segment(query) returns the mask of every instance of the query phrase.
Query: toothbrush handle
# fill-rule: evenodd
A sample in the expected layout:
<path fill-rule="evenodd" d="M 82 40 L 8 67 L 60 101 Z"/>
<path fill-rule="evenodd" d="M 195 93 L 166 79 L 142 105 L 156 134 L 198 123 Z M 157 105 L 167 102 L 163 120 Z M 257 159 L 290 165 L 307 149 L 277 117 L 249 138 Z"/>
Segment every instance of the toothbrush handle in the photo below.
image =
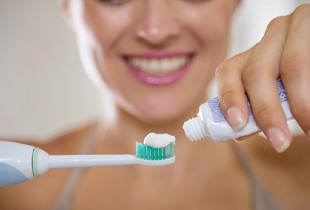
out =
<path fill-rule="evenodd" d="M 44 151 L 36 147 L 20 143 L 8 141 L 0 141 L 0 186 L 4 186 L 8 185 L 15 184 L 30 180 L 42 175 L 48 171 L 47 163 L 49 155 Z"/>
<path fill-rule="evenodd" d="M 32 156 L 34 149 L 34 147 L 23 144 L 7 141 L 0 141 L 0 186 L 4 186 L 18 183 L 26 181 L 34 178 L 32 171 Z"/>
<path fill-rule="evenodd" d="M 170 158 L 162 160 L 149 160 L 138 158 L 134 155 L 126 154 L 121 154 L 117 155 L 49 155 L 48 166 L 49 169 L 66 168 L 86 167 L 103 166 L 111 166 L 130 165 L 134 165 L 138 164 L 140 165 L 157 166 L 161 166 L 174 163 L 175 161 L 175 157 Z"/>
<path fill-rule="evenodd" d="M 139 160 L 133 155 L 121 154 L 119 155 L 50 155 L 49 158 L 48 165 L 49 169 L 66 168 L 86 167 L 101 166 L 123 165 L 127 165 L 138 164 Z"/>

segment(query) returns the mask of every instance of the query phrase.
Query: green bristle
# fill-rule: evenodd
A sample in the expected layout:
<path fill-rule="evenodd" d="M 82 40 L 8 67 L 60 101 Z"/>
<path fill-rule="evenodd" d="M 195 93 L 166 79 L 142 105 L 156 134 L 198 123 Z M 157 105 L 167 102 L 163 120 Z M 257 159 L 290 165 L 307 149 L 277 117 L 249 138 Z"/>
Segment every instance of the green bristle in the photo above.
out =
<path fill-rule="evenodd" d="M 159 148 L 153 148 L 154 158 L 155 160 L 159 160 L 160 159 L 159 152 Z"/>
<path fill-rule="evenodd" d="M 161 149 L 163 150 L 163 154 L 162 158 L 165 159 L 167 158 L 166 152 L 166 148 Z"/>
<path fill-rule="evenodd" d="M 154 148 L 143 144 L 139 142 L 136 142 L 136 157 L 139 158 L 149 160 L 162 160 L 170 158 L 174 156 L 174 150 L 173 152 L 174 144 L 175 143 L 170 143 L 167 147 L 161 148 Z"/>

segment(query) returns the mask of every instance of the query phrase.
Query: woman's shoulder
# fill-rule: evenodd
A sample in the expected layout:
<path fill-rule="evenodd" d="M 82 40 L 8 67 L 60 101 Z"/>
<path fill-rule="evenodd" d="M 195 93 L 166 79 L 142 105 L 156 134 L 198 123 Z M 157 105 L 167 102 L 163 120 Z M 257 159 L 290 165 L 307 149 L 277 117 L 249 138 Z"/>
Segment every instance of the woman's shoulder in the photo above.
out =
<path fill-rule="evenodd" d="M 73 154 L 79 152 L 81 146 L 88 138 L 93 132 L 95 129 L 97 125 L 97 120 L 92 120 L 94 121 L 87 122 L 66 130 L 50 139 L 48 142 L 37 146 L 40 147 L 48 152 L 56 154 L 59 153 L 68 154 L 72 153 Z"/>
<path fill-rule="evenodd" d="M 78 125 L 70 128 L 65 129 L 64 131 L 56 134 L 48 139 L 7 139 L 5 140 L 22 143 L 34 146 L 39 148 L 51 154 L 74 154 L 79 152 L 81 146 L 87 139 L 95 129 L 97 124 L 97 120 L 92 120 Z"/>

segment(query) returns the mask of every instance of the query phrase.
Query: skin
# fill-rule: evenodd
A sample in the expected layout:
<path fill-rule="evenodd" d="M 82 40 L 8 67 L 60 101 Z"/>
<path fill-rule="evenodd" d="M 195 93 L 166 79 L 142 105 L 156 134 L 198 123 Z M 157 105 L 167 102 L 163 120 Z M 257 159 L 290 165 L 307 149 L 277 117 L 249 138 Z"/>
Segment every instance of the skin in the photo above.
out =
<path fill-rule="evenodd" d="M 290 145 L 280 143 L 292 141 L 276 95 L 275 79 L 281 76 L 289 97 L 294 116 L 305 131 L 309 130 L 307 119 L 310 84 L 306 80 L 309 71 L 310 39 L 304 34 L 309 34 L 309 5 L 302 6 L 288 16 L 275 19 L 267 29 L 264 37 L 259 43 L 249 50 L 223 62 L 228 42 L 230 21 L 234 11 L 238 5 L 238 1 L 216 0 L 189 1 L 177 0 L 142 0 L 108 1 L 102 2 L 94 0 L 61 0 L 65 17 L 76 35 L 82 61 L 89 76 L 99 88 L 108 89 L 111 94 L 106 100 L 108 108 L 101 119 L 87 126 L 74 130 L 55 139 L 50 143 L 38 146 L 51 154 L 77 154 L 96 128 L 92 153 L 96 154 L 135 153 L 133 146 L 136 140 L 143 140 L 144 136 L 150 132 L 161 133 L 169 133 L 176 136 L 175 154 L 178 160 L 173 165 L 162 167 L 128 166 L 120 167 L 101 167 L 85 169 L 74 195 L 72 209 L 174 209 L 251 209 L 251 188 L 249 179 L 232 149 L 233 142 L 215 144 L 207 140 L 192 143 L 187 140 L 182 129 L 183 122 L 196 115 L 199 105 L 207 99 L 205 93 L 211 78 L 216 78 L 222 110 L 235 130 L 242 128 L 248 117 L 244 92 L 246 91 L 253 104 L 253 112 L 259 126 L 269 139 L 273 147 L 280 153 Z M 310 174 L 309 157 L 308 153 L 310 146 L 306 136 L 295 137 L 289 150 L 280 155 L 270 146 L 270 142 L 257 135 L 252 135 L 240 145 L 261 181 L 282 206 L 288 209 L 305 209 L 309 208 L 310 183 L 308 179 Z M 17 185 L 0 188 L 0 209 L 49 209 L 61 193 L 70 174 L 70 170 L 54 170 L 35 180 Z M 163 52 L 161 51 L 178 52 L 193 55 L 184 77 L 169 85 L 152 85 L 143 83 L 132 75 L 124 62 L 123 56 L 135 57 L 146 52 Z M 275 134 L 273 128 L 283 131 L 284 135 Z"/>

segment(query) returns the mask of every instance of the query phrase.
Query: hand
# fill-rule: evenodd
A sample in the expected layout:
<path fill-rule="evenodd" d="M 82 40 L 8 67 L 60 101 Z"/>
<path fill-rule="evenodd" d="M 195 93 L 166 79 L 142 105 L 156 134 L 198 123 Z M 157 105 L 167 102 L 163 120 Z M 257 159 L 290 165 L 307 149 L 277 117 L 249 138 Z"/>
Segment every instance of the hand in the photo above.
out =
<path fill-rule="evenodd" d="M 276 81 L 280 76 L 287 94 L 292 114 L 307 136 L 310 136 L 310 4 L 300 6 L 290 15 L 278 17 L 272 20 L 268 26 L 262 40 L 249 50 L 233 57 L 222 63 L 216 70 L 216 80 L 218 87 L 218 94 L 222 110 L 226 118 L 232 127 L 236 130 L 241 129 L 246 123 L 249 115 L 247 105 L 247 95 L 251 104 L 254 118 L 259 126 L 271 143 L 274 148 L 279 152 L 283 152 L 289 147 L 292 140 L 292 136 L 289 130 L 285 116 L 280 103 Z"/>

